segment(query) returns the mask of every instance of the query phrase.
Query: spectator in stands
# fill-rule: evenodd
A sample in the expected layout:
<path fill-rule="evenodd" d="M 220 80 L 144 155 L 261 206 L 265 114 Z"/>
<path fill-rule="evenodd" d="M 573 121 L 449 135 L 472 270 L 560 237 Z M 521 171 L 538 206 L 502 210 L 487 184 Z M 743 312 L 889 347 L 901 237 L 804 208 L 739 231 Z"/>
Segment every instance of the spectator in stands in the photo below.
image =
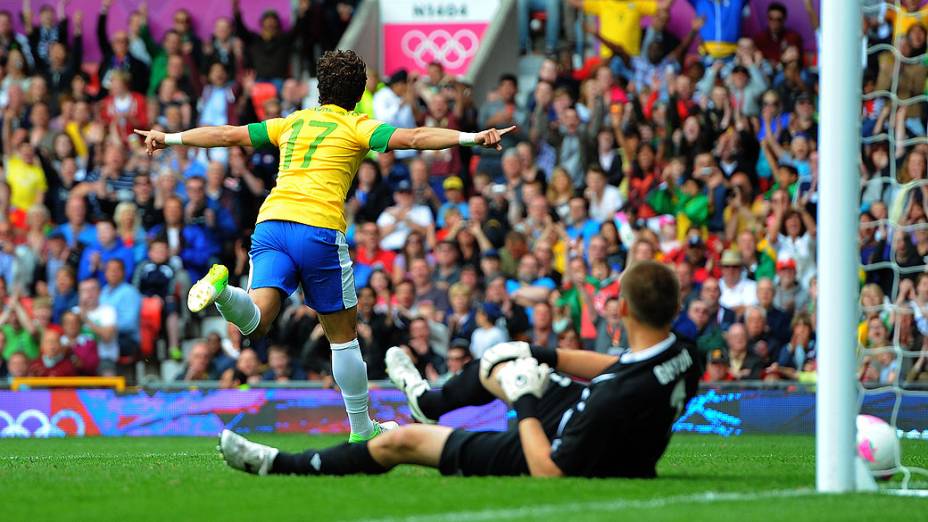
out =
<path fill-rule="evenodd" d="M 742 323 L 734 323 L 729 328 L 725 335 L 725 340 L 728 351 L 728 356 L 730 363 L 730 371 L 735 380 L 760 380 L 763 369 L 762 362 L 748 348 L 748 335 L 746 329 Z"/>
<path fill-rule="evenodd" d="M 431 210 L 427 207 L 415 204 L 411 184 L 407 181 L 401 181 L 398 185 L 394 197 L 397 205 L 387 208 L 377 221 L 377 226 L 380 227 L 382 238 L 381 247 L 386 250 L 398 250 L 402 247 L 410 233 L 414 231 L 422 235 L 428 234 L 433 228 L 433 219 Z"/>
<path fill-rule="evenodd" d="M 224 372 L 228 369 L 234 367 L 236 359 L 239 353 L 233 346 L 231 339 L 223 339 L 217 332 L 211 332 L 206 339 L 206 344 L 210 358 L 209 371 L 209 380 L 219 380 Z"/>
<path fill-rule="evenodd" d="M 179 337 L 179 311 L 175 292 L 183 277 L 179 269 L 170 262 L 169 250 L 166 240 L 155 239 L 150 242 L 147 257 L 138 265 L 132 278 L 132 287 L 137 288 L 141 297 L 158 297 L 162 302 L 169 349 L 176 350 L 180 348 Z"/>
<path fill-rule="evenodd" d="M 97 338 L 97 349 L 99 357 L 98 374 L 106 376 L 116 375 L 116 363 L 120 355 L 117 319 L 117 312 L 113 307 L 100 303 L 100 282 L 95 278 L 89 278 L 81 281 L 79 288 L 79 304 L 75 311 L 80 317 L 82 324 Z"/>
<path fill-rule="evenodd" d="M 473 360 L 469 349 L 470 345 L 469 341 L 461 338 L 453 340 L 448 350 L 446 361 L 447 370 L 440 380 L 446 380 L 461 371 L 463 367 Z"/>
<path fill-rule="evenodd" d="M 148 127 L 146 100 L 142 94 L 130 91 L 129 78 L 125 72 L 115 71 L 110 77 L 109 95 L 102 100 L 101 111 L 102 122 L 109 127 L 118 129 L 120 139 L 125 140 L 131 135 L 134 129 Z"/>
<path fill-rule="evenodd" d="M 781 346 L 774 335 L 768 328 L 766 321 L 766 313 L 764 309 L 756 304 L 745 308 L 744 317 L 745 328 L 748 336 L 749 349 L 763 361 L 769 360 L 774 362 L 778 360 Z"/>
<path fill-rule="evenodd" d="M 491 302 L 486 302 L 482 306 L 477 308 L 475 318 L 477 326 L 472 335 L 470 348 L 471 354 L 474 358 L 480 358 L 486 350 L 499 343 L 508 341 L 509 337 L 505 330 L 496 325 L 503 314 L 499 306 Z"/>
<path fill-rule="evenodd" d="M 130 90 L 139 93 L 146 92 L 149 80 L 149 66 L 134 56 L 129 51 L 129 35 L 124 31 L 117 31 L 113 33 L 111 39 L 107 29 L 108 12 L 113 0 L 102 0 L 98 17 L 96 35 L 101 54 L 99 74 L 101 86 L 104 92 L 110 88 L 112 79 L 112 72 L 121 71 L 129 74 Z"/>
<path fill-rule="evenodd" d="M 433 275 L 433 281 L 437 287 L 446 291 L 452 285 L 460 281 L 461 273 L 460 253 L 455 242 L 446 239 L 445 241 L 439 242 L 435 249 L 436 265 Z"/>
<path fill-rule="evenodd" d="M 444 359 L 436 351 L 436 347 L 431 344 L 430 337 L 429 321 L 424 317 L 416 317 L 409 324 L 408 333 L 408 339 L 403 347 L 410 355 L 420 373 L 430 380 L 436 380 L 445 370 Z"/>
<path fill-rule="evenodd" d="M 411 279 L 415 287 L 415 303 L 417 306 L 425 303 L 430 303 L 435 307 L 436 313 L 435 319 L 441 321 L 449 307 L 449 303 L 447 294 L 447 290 L 439 287 L 433 283 L 432 271 L 428 262 L 424 259 L 414 259 L 410 265 L 410 269 Z"/>
<path fill-rule="evenodd" d="M 29 368 L 30 364 L 26 355 L 21 352 L 14 352 L 6 362 L 7 377 L 11 379 L 21 377 L 25 377 L 29 376 Z"/>
<path fill-rule="evenodd" d="M 211 362 L 211 358 L 208 346 L 205 342 L 196 342 L 190 349 L 187 355 L 187 362 L 175 378 L 176 381 L 193 381 L 210 380 L 212 377 L 210 373 Z"/>
<path fill-rule="evenodd" d="M 41 357 L 32 362 L 29 368 L 29 375 L 33 377 L 72 377 L 77 375 L 77 371 L 68 355 L 66 347 L 62 346 L 60 338 L 60 332 L 56 329 L 47 329 L 42 333 L 40 349 L 41 353 Z"/>
<path fill-rule="evenodd" d="M 29 39 L 24 35 L 14 30 L 12 14 L 7 9 L 0 12 L 0 56 L 8 58 L 11 51 L 15 50 L 19 50 L 23 55 L 31 57 L 30 46 Z"/>
<path fill-rule="evenodd" d="M 138 352 L 140 339 L 139 329 L 141 308 L 141 295 L 136 287 L 126 282 L 126 272 L 123 262 L 118 259 L 110 259 L 105 266 L 105 278 L 106 284 L 101 291 L 100 300 L 101 304 L 111 306 L 117 312 L 117 334 L 121 355 L 134 355 Z"/>
<path fill-rule="evenodd" d="M 720 326 L 722 330 L 727 330 L 730 325 L 735 321 L 736 316 L 734 311 L 721 305 L 720 300 L 721 293 L 720 288 L 720 282 L 714 278 L 708 278 L 703 282 L 700 292 L 700 298 L 706 305 L 710 315 L 710 321 L 715 324 Z"/>
<path fill-rule="evenodd" d="M 134 271 L 135 261 L 133 250 L 125 247 L 117 236 L 113 221 L 103 220 L 96 224 L 97 239 L 94 243 L 83 250 L 78 268 L 77 276 L 80 281 L 91 277 L 96 278 L 101 282 L 105 280 L 105 269 L 108 262 L 115 259 L 121 261 L 124 267 Z"/>
<path fill-rule="evenodd" d="M 790 322 L 790 316 L 779 309 L 774 304 L 776 293 L 776 287 L 773 281 L 768 278 L 762 278 L 757 281 L 757 296 L 758 304 L 764 311 L 766 318 L 767 328 L 771 335 L 781 344 L 785 344 L 789 340 Z"/>
<path fill-rule="evenodd" d="M 808 314 L 800 313 L 794 317 L 791 327 L 791 336 L 789 341 L 780 352 L 777 362 L 766 369 L 767 374 L 774 374 L 783 379 L 796 380 L 799 374 L 805 367 L 807 361 L 814 360 L 816 355 L 815 346 L 815 339 L 813 338 L 814 326 Z"/>
<path fill-rule="evenodd" d="M 30 143 L 26 132 L 21 130 L 14 133 L 11 127 L 12 120 L 16 117 L 8 106 L 3 119 L 3 144 L 5 179 L 11 189 L 10 202 L 14 208 L 25 210 L 43 202 L 48 187 L 46 175 L 41 164 L 40 158 L 36 153 L 34 146 Z"/>
<path fill-rule="evenodd" d="M 358 330 L 359 340 L 368 368 L 368 377 L 373 380 L 386 378 L 386 371 L 384 359 L 386 351 L 392 343 L 396 334 L 392 313 L 383 314 L 376 309 L 377 296 L 373 288 L 369 286 L 358 289 Z"/>
<path fill-rule="evenodd" d="M 240 39 L 236 38 L 233 34 L 231 21 L 225 17 L 220 17 L 215 20 L 211 37 L 203 44 L 204 62 L 208 66 L 207 70 L 212 71 L 212 65 L 217 63 L 223 66 L 227 73 L 232 76 L 241 70 L 243 64 L 240 63 L 243 58 L 243 45 Z"/>
<path fill-rule="evenodd" d="M 721 293 L 720 304 L 734 311 L 737 316 L 742 315 L 746 307 L 757 304 L 757 291 L 755 282 L 743 276 L 744 269 L 740 254 L 736 251 L 728 250 L 722 254 L 721 264 L 723 277 L 719 282 Z"/>
<path fill-rule="evenodd" d="M 39 355 L 39 347 L 36 342 L 35 337 L 36 331 L 34 323 L 22 305 L 19 296 L 14 293 L 8 300 L 0 316 L 0 331 L 2 331 L 4 340 L 3 357 L 8 360 L 15 353 L 19 352 L 24 353 L 29 360 L 35 360 Z"/>
<path fill-rule="evenodd" d="M 355 185 L 347 203 L 346 211 L 349 215 L 353 215 L 357 221 L 365 221 L 376 222 L 386 208 L 391 206 L 393 199 L 389 185 L 382 178 L 379 165 L 370 159 L 364 159 L 358 169 Z"/>
<path fill-rule="evenodd" d="M 220 382 L 220 387 L 225 388 L 235 388 L 241 386 L 255 384 L 261 381 L 262 375 L 264 371 L 262 367 L 261 362 L 254 350 L 250 348 L 245 348 L 240 353 L 234 368 L 230 368 L 223 373 Z"/>
<path fill-rule="evenodd" d="M 281 383 L 285 383 L 294 380 L 306 380 L 307 376 L 303 370 L 291 364 L 290 357 L 286 346 L 278 345 L 272 345 L 268 351 L 268 368 L 262 376 L 262 380 Z"/>
<path fill-rule="evenodd" d="M 56 324 L 61 324 L 62 316 L 65 312 L 78 305 L 78 299 L 76 277 L 74 270 L 70 266 L 64 265 L 59 268 L 55 274 L 55 279 L 53 295 L 52 318 L 52 322 Z"/>
<path fill-rule="evenodd" d="M 807 292 L 797 280 L 796 261 L 790 257 L 785 255 L 778 258 L 776 265 L 777 269 L 777 278 L 776 293 L 773 304 L 777 308 L 784 311 L 785 313 L 790 314 L 804 309 L 808 302 Z"/>
<path fill-rule="evenodd" d="M 243 20 L 239 0 L 234 0 L 232 4 L 236 35 L 241 39 L 244 45 L 245 65 L 254 69 L 258 81 L 271 82 L 280 91 L 284 78 L 289 76 L 289 63 L 295 40 L 306 23 L 310 5 L 310 0 L 301 0 L 298 4 L 298 17 L 289 31 L 282 31 L 280 16 L 271 9 L 263 13 L 260 20 L 260 32 L 256 33 L 247 28 Z"/>
<path fill-rule="evenodd" d="M 512 297 L 515 302 L 527 308 L 547 300 L 550 292 L 556 288 L 554 281 L 547 277 L 539 277 L 539 264 L 537 259 L 532 253 L 519 257 L 517 277 L 506 282 L 506 290 Z M 531 312 L 528 319 L 532 319 Z"/>
<path fill-rule="evenodd" d="M 698 299 L 691 301 L 684 313 L 679 316 L 674 324 L 674 331 L 678 334 L 683 336 L 693 341 L 697 340 L 704 332 L 710 322 L 709 311 L 705 303 Z"/>
<path fill-rule="evenodd" d="M 517 78 L 511 74 L 504 74 L 500 76 L 497 89 L 479 109 L 478 124 L 479 128 L 506 128 L 513 125 L 522 125 L 525 120 L 522 108 L 517 102 L 518 82 Z M 493 177 L 499 177 L 501 173 L 501 153 L 490 149 L 480 150 L 480 161 L 477 167 L 478 171 L 489 173 Z M 503 136 L 501 144 L 504 150 L 509 149 L 517 144 L 518 137 L 513 132 Z"/>
<path fill-rule="evenodd" d="M 161 239 L 167 243 L 172 257 L 177 256 L 182 260 L 183 266 L 188 272 L 191 280 L 197 280 L 205 274 L 211 261 L 218 253 L 218 245 L 215 239 L 209 238 L 203 226 L 185 224 L 183 201 L 177 196 L 171 195 L 165 199 L 163 211 L 164 223 L 154 226 L 148 235 L 152 238 Z"/>
<path fill-rule="evenodd" d="M 727 356 L 723 350 L 719 349 L 715 349 L 709 354 L 707 362 L 706 370 L 701 379 L 704 382 L 714 383 L 731 381 L 735 380 L 730 371 L 730 363 Z"/>
<path fill-rule="evenodd" d="M 99 358 L 96 340 L 90 335 L 82 331 L 83 327 L 80 316 L 76 312 L 68 311 L 63 314 L 60 322 L 62 331 L 60 341 L 62 346 L 69 351 L 71 360 L 78 374 L 88 376 L 96 375 Z"/>

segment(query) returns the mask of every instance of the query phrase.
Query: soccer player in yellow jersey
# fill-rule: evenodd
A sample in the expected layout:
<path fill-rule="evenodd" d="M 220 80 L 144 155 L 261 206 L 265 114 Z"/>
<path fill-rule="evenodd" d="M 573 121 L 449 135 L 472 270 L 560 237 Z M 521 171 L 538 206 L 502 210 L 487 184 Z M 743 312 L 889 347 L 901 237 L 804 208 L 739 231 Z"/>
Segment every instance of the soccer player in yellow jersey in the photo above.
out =
<path fill-rule="evenodd" d="M 468 133 L 439 128 L 398 129 L 352 111 L 364 92 L 367 67 L 358 55 L 350 50 L 327 52 L 318 62 L 319 107 L 298 111 L 288 116 L 245 126 L 203 127 L 169 135 L 156 130 L 135 131 L 144 137 L 149 154 L 173 144 L 200 147 L 260 146 L 270 144 L 280 148 L 278 182 L 261 207 L 252 239 L 250 281 L 248 291 L 228 285 L 228 269 L 215 264 L 207 275 L 193 286 L 188 295 L 188 309 L 197 313 L 214 302 L 222 316 L 247 335 L 264 336 L 279 313 L 282 301 L 302 284 L 306 305 L 317 311 L 332 349 L 332 374 L 342 393 L 351 426 L 350 443 L 367 441 L 396 423 L 374 423 L 369 417 L 367 373 L 357 339 L 356 294 L 345 232 L 344 202 L 359 165 L 371 149 L 380 152 L 398 149 L 439 150 L 458 145 L 500 148 L 500 137 L 514 128 Z"/>

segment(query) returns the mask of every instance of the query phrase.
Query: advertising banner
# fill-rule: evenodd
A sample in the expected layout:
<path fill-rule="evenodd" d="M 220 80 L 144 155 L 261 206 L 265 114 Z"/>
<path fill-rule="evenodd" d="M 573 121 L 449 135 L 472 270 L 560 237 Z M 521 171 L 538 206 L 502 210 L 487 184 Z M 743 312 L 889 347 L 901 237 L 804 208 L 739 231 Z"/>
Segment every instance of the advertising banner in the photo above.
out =
<path fill-rule="evenodd" d="M 224 427 L 243 433 L 346 434 L 350 431 L 341 395 L 335 390 L 300 389 L 198 390 L 140 392 L 121 394 L 109 389 L 55 390 L 0 391 L 0 437 L 125 436 L 216 436 Z M 809 391 L 744 389 L 735 391 L 705 390 L 692 401 L 674 427 L 674 431 L 730 437 L 745 434 L 814 434 L 815 394 Z M 505 430 L 513 418 L 504 403 L 496 401 L 485 406 L 466 408 L 448 414 L 440 420 L 441 424 L 464 429 L 498 431 Z M 896 424 L 902 437 L 928 439 L 928 396 L 904 395 L 900 400 Z M 402 424 L 412 423 L 403 392 L 377 389 L 370 394 L 372 416 L 380 421 L 395 420 Z M 897 398 L 894 393 L 867 395 L 861 412 L 890 421 Z"/>
<path fill-rule="evenodd" d="M 483 36 L 499 6 L 499 0 L 464 1 L 432 0 L 392 0 L 380 2 L 383 74 L 390 75 L 401 69 L 409 71 L 425 72 L 429 63 L 438 62 L 444 65 L 446 72 L 457 76 L 466 73 L 479 48 Z"/>

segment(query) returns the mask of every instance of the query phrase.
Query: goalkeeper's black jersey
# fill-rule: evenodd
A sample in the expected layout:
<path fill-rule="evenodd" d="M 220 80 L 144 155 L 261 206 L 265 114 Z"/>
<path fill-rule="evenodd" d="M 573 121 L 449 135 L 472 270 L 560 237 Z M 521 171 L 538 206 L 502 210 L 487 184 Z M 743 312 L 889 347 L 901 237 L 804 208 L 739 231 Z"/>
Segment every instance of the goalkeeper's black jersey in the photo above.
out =
<path fill-rule="evenodd" d="M 582 393 L 578 402 L 564 413 L 552 442 L 552 458 L 565 475 L 592 477 L 654 477 L 656 464 L 670 441 L 672 424 L 696 392 L 699 377 L 692 348 L 671 334 L 668 339 L 644 351 L 624 353 L 617 362 L 594 379 Z"/>

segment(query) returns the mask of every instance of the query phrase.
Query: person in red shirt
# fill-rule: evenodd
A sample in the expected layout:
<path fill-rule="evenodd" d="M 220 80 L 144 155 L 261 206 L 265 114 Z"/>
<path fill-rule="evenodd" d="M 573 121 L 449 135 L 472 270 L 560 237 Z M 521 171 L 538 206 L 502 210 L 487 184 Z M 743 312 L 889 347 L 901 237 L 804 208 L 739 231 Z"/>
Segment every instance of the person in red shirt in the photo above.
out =
<path fill-rule="evenodd" d="M 721 349 L 714 349 L 709 356 L 707 367 L 705 372 L 701 378 L 702 382 L 724 382 L 733 381 L 734 379 L 729 370 L 729 362 L 726 353 Z"/>
<path fill-rule="evenodd" d="M 77 375 L 77 371 L 67 354 L 67 349 L 63 347 L 60 341 L 61 332 L 56 328 L 48 328 L 43 332 L 40 347 L 41 356 L 30 364 L 29 371 L 29 375 L 33 377 L 71 377 Z"/>
<path fill-rule="evenodd" d="M 112 74 L 110 94 L 102 100 L 100 115 L 103 123 L 108 127 L 114 124 L 123 142 L 133 133 L 133 129 L 139 128 L 144 129 L 148 127 L 146 99 L 141 94 L 129 91 L 129 78 L 125 73 L 117 72 Z"/>
<path fill-rule="evenodd" d="M 393 273 L 396 256 L 394 252 L 381 249 L 380 244 L 381 237 L 379 228 L 377 224 L 373 222 L 366 222 L 359 227 L 357 236 L 358 240 L 358 246 L 356 252 L 356 263 L 368 266 L 375 270 L 379 269 L 389 273 Z"/>
<path fill-rule="evenodd" d="M 765 59 L 772 64 L 780 63 L 781 54 L 787 47 L 794 46 L 801 50 L 803 49 L 803 41 L 800 34 L 785 27 L 788 12 L 785 5 L 779 2 L 773 2 L 768 6 L 766 29 L 755 37 L 755 43 Z"/>

